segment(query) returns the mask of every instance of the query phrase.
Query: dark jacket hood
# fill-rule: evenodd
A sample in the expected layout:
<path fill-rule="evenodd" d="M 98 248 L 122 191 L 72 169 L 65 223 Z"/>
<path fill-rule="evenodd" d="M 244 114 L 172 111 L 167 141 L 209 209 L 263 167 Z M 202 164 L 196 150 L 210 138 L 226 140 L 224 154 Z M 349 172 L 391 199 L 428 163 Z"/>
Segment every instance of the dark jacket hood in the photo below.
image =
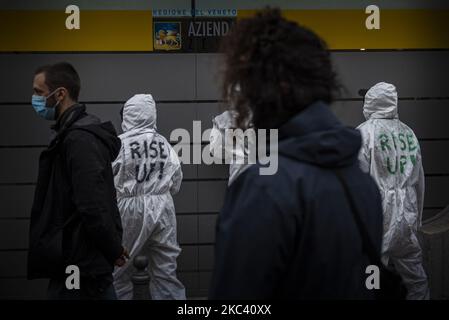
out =
<path fill-rule="evenodd" d="M 344 127 L 325 103 L 321 102 L 316 102 L 292 118 L 279 129 L 279 154 L 305 162 L 328 168 L 344 167 L 352 164 L 357 161 L 358 152 L 361 146 L 361 136 L 359 132 L 352 128 Z"/>
<path fill-rule="evenodd" d="M 117 136 L 115 129 L 111 122 L 105 122 L 103 123 L 86 125 L 82 126 L 72 126 L 71 130 L 81 129 L 89 132 L 94 135 L 107 147 L 112 160 L 116 159 L 120 151 L 121 145 L 121 140 Z"/>
<path fill-rule="evenodd" d="M 83 130 L 89 132 L 98 138 L 108 149 L 112 160 L 116 159 L 119 153 L 121 146 L 121 141 L 118 137 L 115 128 L 111 122 L 101 122 L 99 118 L 93 115 L 87 113 L 85 105 L 77 104 L 68 109 L 65 114 L 61 117 L 61 121 L 56 122 L 55 128 L 59 134 L 66 134 L 73 130 Z"/>

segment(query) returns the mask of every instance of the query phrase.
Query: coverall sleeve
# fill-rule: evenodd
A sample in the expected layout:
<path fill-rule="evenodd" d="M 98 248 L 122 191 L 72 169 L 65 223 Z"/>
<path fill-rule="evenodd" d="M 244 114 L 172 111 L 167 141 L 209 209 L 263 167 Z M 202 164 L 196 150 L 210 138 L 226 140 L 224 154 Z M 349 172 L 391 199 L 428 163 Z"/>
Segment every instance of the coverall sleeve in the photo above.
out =
<path fill-rule="evenodd" d="M 423 166 L 421 161 L 419 169 L 419 176 L 418 181 L 416 186 L 416 190 L 418 205 L 418 226 L 421 226 L 424 203 L 425 191 L 425 178 Z"/>
<path fill-rule="evenodd" d="M 366 130 L 361 129 L 363 130 L 360 130 L 362 137 L 362 144 L 358 155 L 359 163 L 361 170 L 365 172 L 366 173 L 370 173 L 371 159 L 371 154 L 373 146 L 371 144 L 371 140 L 370 133 Z"/>
<path fill-rule="evenodd" d="M 209 139 L 209 148 L 212 155 L 215 158 L 224 160 L 226 156 L 225 149 L 225 129 L 221 129 L 217 128 L 214 123 L 214 126 L 211 131 Z"/>
<path fill-rule="evenodd" d="M 224 113 L 216 117 L 212 120 L 213 126 L 209 138 L 209 148 L 211 153 L 213 157 L 225 161 L 225 163 L 229 163 L 233 156 L 233 151 L 226 148 L 226 130 L 232 128 L 232 121 L 233 121 L 229 112 L 224 112 Z"/>
<path fill-rule="evenodd" d="M 172 162 L 175 166 L 175 171 L 171 179 L 172 184 L 170 188 L 170 193 L 173 195 L 178 193 L 180 189 L 183 177 L 182 169 L 180 161 L 177 154 L 176 153 L 172 147 L 170 145 L 170 157 Z"/>
<path fill-rule="evenodd" d="M 123 146 L 122 144 L 120 152 L 117 158 L 113 161 L 112 166 L 113 173 L 114 177 L 116 177 L 120 171 L 121 168 L 123 163 L 122 154 L 123 156 Z"/>
<path fill-rule="evenodd" d="M 89 133 L 78 131 L 70 134 L 65 140 L 64 144 L 67 169 L 72 188 L 72 199 L 81 218 L 88 236 L 91 240 L 100 250 L 108 261 L 112 263 L 122 255 L 121 235 L 117 230 L 111 210 L 111 202 L 116 201 L 108 184 L 114 182 L 107 179 L 108 175 L 112 178 L 112 172 L 106 172 L 112 170 L 110 157 L 104 155 L 108 152 L 101 150 L 100 142 Z"/>

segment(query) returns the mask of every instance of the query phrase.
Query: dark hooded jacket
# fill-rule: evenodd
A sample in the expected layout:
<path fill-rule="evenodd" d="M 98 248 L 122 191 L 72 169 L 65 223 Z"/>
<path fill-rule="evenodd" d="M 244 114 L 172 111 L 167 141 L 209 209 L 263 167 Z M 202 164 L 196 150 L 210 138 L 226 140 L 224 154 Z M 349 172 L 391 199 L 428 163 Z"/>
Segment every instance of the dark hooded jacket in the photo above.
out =
<path fill-rule="evenodd" d="M 357 158 L 361 142 L 360 134 L 356 130 L 344 127 L 324 103 L 319 102 L 310 106 L 292 118 L 279 129 L 279 149 L 278 171 L 273 175 L 259 175 L 259 163 L 250 167 L 227 190 L 224 206 L 218 218 L 214 270 L 209 298 L 216 299 L 343 299 L 373 298 L 373 292 L 366 289 L 365 282 L 368 276 L 365 272 L 370 262 L 362 247 L 362 240 L 343 188 L 335 173 L 339 169 L 348 186 L 373 243 L 380 255 L 382 232 L 382 212 L 379 192 L 373 180 L 359 169 Z"/>
<path fill-rule="evenodd" d="M 116 193 L 113 180 L 111 162 L 117 157 L 121 144 L 111 123 L 100 123 L 99 119 L 86 113 L 85 105 L 74 105 L 66 111 L 54 126 L 55 134 L 47 149 L 42 152 L 39 161 L 39 172 L 31 215 L 28 260 L 28 278 L 57 278 L 67 276 L 65 272 L 67 265 L 75 265 L 79 267 L 81 276 L 94 277 L 112 274 L 115 260 L 121 256 L 122 225 L 116 202 Z"/>

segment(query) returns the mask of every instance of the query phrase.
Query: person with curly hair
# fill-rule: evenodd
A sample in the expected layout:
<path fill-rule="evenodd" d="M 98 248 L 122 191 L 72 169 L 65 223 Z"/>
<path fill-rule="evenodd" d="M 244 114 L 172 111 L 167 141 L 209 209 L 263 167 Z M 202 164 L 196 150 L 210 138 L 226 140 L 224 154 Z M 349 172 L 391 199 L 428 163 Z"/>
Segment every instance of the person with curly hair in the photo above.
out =
<path fill-rule="evenodd" d="M 272 175 L 259 175 L 260 164 L 254 164 L 240 174 L 228 188 L 224 205 L 218 219 L 215 254 L 215 265 L 209 295 L 210 299 L 372 299 L 376 293 L 367 289 L 367 266 L 372 264 L 363 239 L 368 238 L 374 253 L 380 255 L 382 236 L 382 211 L 379 191 L 371 177 L 360 170 L 357 157 L 361 144 L 361 134 L 354 129 L 344 127 L 328 107 L 340 89 L 326 45 L 317 35 L 308 29 L 282 17 L 279 10 L 267 8 L 252 17 L 239 20 L 223 41 L 224 65 L 223 95 L 236 115 L 237 126 L 244 130 L 249 122 L 257 129 L 278 129 L 278 171 Z"/>

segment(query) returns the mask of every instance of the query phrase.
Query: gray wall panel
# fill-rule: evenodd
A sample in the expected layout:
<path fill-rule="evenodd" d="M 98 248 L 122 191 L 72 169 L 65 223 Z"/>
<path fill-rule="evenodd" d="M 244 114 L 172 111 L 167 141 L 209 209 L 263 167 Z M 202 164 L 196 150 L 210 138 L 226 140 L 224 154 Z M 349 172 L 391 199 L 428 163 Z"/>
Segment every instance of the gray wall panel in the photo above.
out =
<path fill-rule="evenodd" d="M 198 215 L 178 215 L 177 218 L 178 242 L 181 244 L 190 244 L 197 243 L 201 244 L 214 243 L 215 241 L 215 230 L 218 214 L 202 214 Z"/>
<path fill-rule="evenodd" d="M 188 104 L 159 104 L 157 109 L 158 111 L 158 131 L 168 140 L 173 141 L 170 137 L 171 132 L 175 129 L 181 128 L 186 129 L 191 136 L 192 132 L 193 120 L 196 120 L 196 104 L 190 103 Z"/>
<path fill-rule="evenodd" d="M 52 131 L 50 128 L 54 122 L 44 120 L 37 115 L 31 105 L 8 105 L 0 106 L 0 119 L 20 119 L 20 126 L 14 121 L 5 121 L 0 128 L 0 145 L 10 146 L 29 145 L 48 145 Z M 95 115 L 99 116 L 102 121 L 112 121 L 116 129 L 120 129 L 119 105 L 87 105 L 87 111 Z"/>
<path fill-rule="evenodd" d="M 202 126 L 204 129 L 208 128 L 212 128 L 212 119 L 226 110 L 226 105 L 222 103 L 199 103 L 197 104 L 198 108 L 197 111 L 198 113 L 197 118 L 202 121 Z"/>
<path fill-rule="evenodd" d="M 220 70 L 221 58 L 220 54 L 197 54 L 197 71 L 198 75 L 197 80 L 197 99 L 202 100 L 210 100 L 221 99 L 221 95 L 220 78 L 221 77 Z"/>
<path fill-rule="evenodd" d="M 445 176 L 441 177 L 426 177 L 425 196 L 425 207 L 446 207 L 449 203 L 449 176 Z"/>
<path fill-rule="evenodd" d="M 2 54 L 0 58 L 0 84 L 2 91 L 0 98 L 0 102 L 26 102 L 31 100 L 33 75 L 36 68 L 44 64 L 66 61 L 72 63 L 79 73 L 81 80 L 81 88 L 80 101 L 124 101 L 136 93 L 152 93 L 156 100 L 191 100 L 195 98 L 195 56 L 191 54 L 178 55 L 174 54 L 124 54 L 120 53 L 110 54 Z"/>
<path fill-rule="evenodd" d="M 0 218 L 29 218 L 30 216 L 35 187 L 32 185 L 26 185 L 24 186 L 0 186 Z"/>
<path fill-rule="evenodd" d="M 185 128 L 191 135 L 192 129 L 192 122 L 195 118 L 196 114 L 196 105 L 192 103 L 178 104 L 160 103 L 162 104 L 157 104 L 157 128 L 159 133 L 163 135 L 166 139 L 170 141 L 170 135 L 171 131 L 177 128 Z M 87 108 L 90 112 L 98 116 L 103 120 L 112 122 L 120 135 L 122 132 L 119 112 L 122 107 L 122 104 L 105 105 L 99 104 L 101 105 L 91 105 Z"/>
<path fill-rule="evenodd" d="M 112 121 L 118 135 L 122 133 L 121 125 L 120 110 L 124 104 L 86 104 L 87 112 L 99 117 L 102 122 Z"/>
<path fill-rule="evenodd" d="M 194 271 L 198 269 L 205 270 L 211 270 L 213 261 L 213 250 L 215 248 L 211 245 L 203 246 L 181 246 L 182 251 L 177 260 L 177 269 L 179 272 Z M 0 257 L 4 263 L 0 264 L 0 278 L 26 278 L 27 272 L 26 268 L 27 256 L 27 251 L 0 251 Z"/>
<path fill-rule="evenodd" d="M 20 125 L 15 121 L 5 121 L 0 128 L 0 145 L 6 146 L 29 145 L 47 145 L 50 140 L 52 122 L 41 119 L 35 112 L 31 105 L 4 105 L 0 107 L 0 119 L 20 119 Z M 197 112 L 198 104 L 194 103 L 162 103 L 157 105 L 157 124 L 158 132 L 164 136 L 167 140 L 170 140 L 170 134 L 175 128 L 184 128 L 192 135 L 193 120 L 198 120 Z M 97 116 L 103 121 L 111 121 L 113 124 L 118 134 L 122 134 L 120 114 L 118 114 L 123 104 L 87 104 L 87 111 Z M 202 130 L 212 126 L 211 122 L 212 118 L 202 124 Z M 214 114 L 214 109 L 211 108 L 211 114 Z M 202 110 L 207 108 L 201 107 Z"/>
<path fill-rule="evenodd" d="M 212 276 L 212 272 L 200 272 L 199 275 L 199 293 L 202 297 L 203 296 L 207 297 L 209 292 Z"/>
<path fill-rule="evenodd" d="M 0 151 L 1 166 L 0 173 L 0 183 L 35 183 L 37 179 L 38 169 L 38 164 L 39 156 L 43 149 L 41 148 L 21 148 L 17 149 L 13 148 L 1 148 Z"/>
<path fill-rule="evenodd" d="M 177 260 L 178 264 L 178 269 L 180 272 L 187 271 L 192 271 L 198 269 L 198 262 L 201 264 L 199 268 L 203 270 L 207 270 L 211 269 L 211 264 L 213 260 L 213 246 L 185 246 L 181 245 L 182 250 Z M 11 278 L 26 277 L 27 273 L 26 267 L 27 257 L 27 251 L 0 251 L 0 257 L 3 262 L 0 266 L 0 272 L 1 278 Z"/>
<path fill-rule="evenodd" d="M 17 145 L 46 145 L 49 143 L 52 130 L 49 127 L 54 123 L 52 122 L 44 120 L 38 116 L 30 104 L 28 105 L 14 105 L 0 106 L 0 119 L 8 119 L 8 121 L 2 121 L 2 125 L 0 127 L 0 145 L 6 146 Z"/>
<path fill-rule="evenodd" d="M 212 164 L 210 165 L 202 164 L 198 166 L 198 178 L 215 178 L 228 179 L 229 175 L 229 165 L 223 164 Z M 208 148 L 208 146 L 205 147 Z"/>
<path fill-rule="evenodd" d="M 198 243 L 198 215 L 178 215 L 176 219 L 177 221 L 177 239 L 178 243 L 182 244 L 191 243 Z"/>
<path fill-rule="evenodd" d="M 215 243 L 216 227 L 218 216 L 218 214 L 210 214 L 212 215 L 206 214 L 208 215 L 200 215 L 199 218 L 198 229 L 199 227 L 198 242 L 201 243 Z"/>
<path fill-rule="evenodd" d="M 181 166 L 183 174 L 183 180 L 191 179 L 195 179 L 197 178 L 198 166 L 193 164 L 181 164 Z"/>
<path fill-rule="evenodd" d="M 219 212 L 222 206 L 227 185 L 226 181 L 187 181 L 182 184 L 179 193 L 174 196 L 175 207 L 177 215 L 182 215 L 186 213 L 205 212 Z M 26 218 L 30 218 L 31 207 L 34 195 L 34 186 L 29 186 L 14 185 L 10 186 L 0 186 L 0 218 L 5 219 Z M 449 178 L 446 176 L 430 176 L 426 178 L 426 184 L 425 207 L 429 208 L 436 207 L 443 207 L 449 204 Z M 198 241 L 202 243 L 207 242 L 213 242 L 215 235 L 215 225 L 216 215 L 199 215 Z M 198 209 L 198 184 L 201 184 L 201 200 L 200 206 L 201 210 Z M 209 200 L 210 196 L 214 199 Z"/>
<path fill-rule="evenodd" d="M 188 271 L 193 271 L 198 269 L 198 246 L 181 246 L 182 251 L 181 252 L 177 259 L 177 269 L 179 272 Z"/>
<path fill-rule="evenodd" d="M 443 210 L 441 209 L 425 209 L 423 210 L 422 221 L 424 221 L 432 218 L 440 212 Z"/>
<path fill-rule="evenodd" d="M 31 93 L 31 86 L 34 68 L 42 64 L 65 60 L 73 63 L 79 70 L 82 81 L 81 101 L 97 102 L 88 104 L 88 111 L 97 115 L 105 121 L 112 121 L 120 133 L 119 111 L 123 102 L 136 93 L 152 93 L 156 101 L 169 99 L 170 103 L 158 103 L 158 130 L 168 139 L 171 131 L 176 128 L 185 128 L 192 134 L 192 120 L 201 120 L 202 131 L 212 126 L 212 118 L 223 111 L 224 103 L 200 102 L 193 100 L 220 100 L 220 55 L 214 54 L 183 55 L 169 54 L 114 54 L 12 54 L 0 55 L 0 67 L 4 71 L 0 76 L 0 103 L 11 102 L 29 103 Z M 432 216 L 448 203 L 449 177 L 449 164 L 446 160 L 449 147 L 449 131 L 446 124 L 449 114 L 449 83 L 445 80 L 449 71 L 448 52 L 399 51 L 395 52 L 332 52 L 331 54 L 343 84 L 348 90 L 342 94 L 344 98 L 357 98 L 361 101 L 337 102 L 333 108 L 338 117 L 346 124 L 355 126 L 364 121 L 362 113 L 362 100 L 358 93 L 359 89 L 368 87 L 379 81 L 389 81 L 397 85 L 400 97 L 448 97 L 445 99 L 415 100 L 400 100 L 399 105 L 400 119 L 408 124 L 420 137 L 425 169 L 427 174 L 436 175 L 426 177 L 426 193 L 424 218 Z M 34 183 L 37 177 L 38 157 L 42 148 L 5 148 L 5 146 L 42 146 L 48 143 L 49 123 L 37 117 L 30 105 L 6 105 L 0 105 L 0 119 L 5 119 L 0 127 L 0 155 L 2 166 L 0 173 L 0 188 L 0 259 L 9 263 L 0 265 L 0 297 L 23 297 L 33 298 L 45 297 L 46 282 L 25 281 L 26 251 L 16 251 L 27 249 L 29 219 L 14 219 L 29 217 L 34 190 L 34 185 L 13 185 L 19 183 Z M 185 284 L 188 297 L 206 296 L 209 287 L 214 257 L 215 227 L 227 187 L 228 165 L 183 165 L 184 181 L 180 191 L 174 198 L 177 216 L 178 241 L 183 248 L 178 260 L 179 279 Z M 7 277 L 20 277 L 13 280 Z M 98 104 L 109 101 L 114 103 Z"/>
<path fill-rule="evenodd" d="M 0 279 L 0 299 L 46 299 L 47 296 L 48 280 L 27 280 L 23 278 L 19 278 L 15 279 Z"/>
<path fill-rule="evenodd" d="M 174 201 L 175 203 L 175 207 L 176 213 L 192 213 L 197 211 L 198 207 L 197 205 L 198 201 L 197 182 L 195 181 L 186 181 L 182 183 L 182 184 L 179 192 L 173 196 Z"/>
<path fill-rule="evenodd" d="M 422 139 L 449 138 L 449 130 L 447 124 L 447 119 L 449 119 L 449 99 L 445 100 L 429 100 L 399 101 L 399 119 L 406 124 L 414 131 L 418 138 Z M 346 125 L 356 127 L 366 120 L 363 115 L 363 101 L 338 101 L 331 108 L 340 120 Z"/>
<path fill-rule="evenodd" d="M 199 292 L 200 277 L 199 272 L 177 272 L 177 274 L 178 278 L 185 287 L 186 291 L 186 296 L 189 297 L 199 297 L 200 293 Z"/>
<path fill-rule="evenodd" d="M 363 101 L 338 101 L 331 104 L 331 109 L 343 124 L 347 126 L 356 127 L 365 121 L 363 114 Z"/>
<path fill-rule="evenodd" d="M 178 258 L 178 268 L 179 272 L 199 270 L 206 271 L 212 270 L 214 255 L 214 245 L 200 245 L 198 246 L 182 246 L 182 251 Z"/>
<path fill-rule="evenodd" d="M 208 270 L 208 271 L 213 269 L 214 261 L 214 249 L 215 249 L 213 245 L 206 245 L 204 246 L 199 246 L 199 269 L 202 270 Z"/>
<path fill-rule="evenodd" d="M 35 187 L 34 185 L 9 185 L 7 186 L 0 186 L 0 218 L 29 218 L 30 216 Z M 193 181 L 191 182 L 187 181 L 182 183 L 179 193 L 173 197 L 177 214 L 192 213 L 197 211 L 197 182 Z"/>
<path fill-rule="evenodd" d="M 199 201 L 199 212 L 220 212 L 224 199 L 226 189 L 227 185 L 227 181 L 203 181 L 199 183 L 198 193 Z"/>
<path fill-rule="evenodd" d="M 380 81 L 391 82 L 397 86 L 400 97 L 449 97 L 449 82 L 445 80 L 449 72 L 449 53 L 445 51 L 393 51 L 389 52 L 332 52 L 331 56 L 342 85 L 347 89 L 341 93 L 343 98 L 355 98 L 359 97 L 358 91 L 363 88 L 368 88 Z M 220 76 L 220 54 L 199 54 L 197 59 L 199 76 L 197 80 L 198 99 L 221 99 L 220 86 L 219 82 Z"/>
<path fill-rule="evenodd" d="M 447 157 L 449 150 L 449 141 L 421 141 L 420 143 L 422 155 L 424 170 L 426 174 L 449 174 L 449 161 L 447 161 Z"/>
<path fill-rule="evenodd" d="M 14 220 L 6 219 L 0 221 L 0 250 L 23 250 L 28 248 L 29 220 Z"/>
<path fill-rule="evenodd" d="M 0 251 L 0 276 L 3 278 L 9 277 L 13 277 L 17 278 L 20 277 L 25 278 L 27 275 L 27 251 Z"/>
<path fill-rule="evenodd" d="M 342 83 L 346 88 L 348 92 L 344 93 L 344 97 L 349 97 L 353 98 L 359 96 L 358 91 L 362 88 L 368 88 L 377 83 L 382 81 L 392 83 L 396 85 L 400 97 L 447 97 L 449 94 L 449 83 L 446 79 L 449 72 L 449 53 L 446 51 L 394 51 L 390 52 L 333 52 L 331 55 Z"/>
<path fill-rule="evenodd" d="M 39 156 L 43 149 L 44 148 L 0 148 L 0 157 L 2 165 L 0 172 L 0 183 L 35 183 L 37 179 L 38 169 L 38 164 Z M 197 176 L 197 166 L 193 164 L 182 165 L 184 179 L 195 179 Z"/>

